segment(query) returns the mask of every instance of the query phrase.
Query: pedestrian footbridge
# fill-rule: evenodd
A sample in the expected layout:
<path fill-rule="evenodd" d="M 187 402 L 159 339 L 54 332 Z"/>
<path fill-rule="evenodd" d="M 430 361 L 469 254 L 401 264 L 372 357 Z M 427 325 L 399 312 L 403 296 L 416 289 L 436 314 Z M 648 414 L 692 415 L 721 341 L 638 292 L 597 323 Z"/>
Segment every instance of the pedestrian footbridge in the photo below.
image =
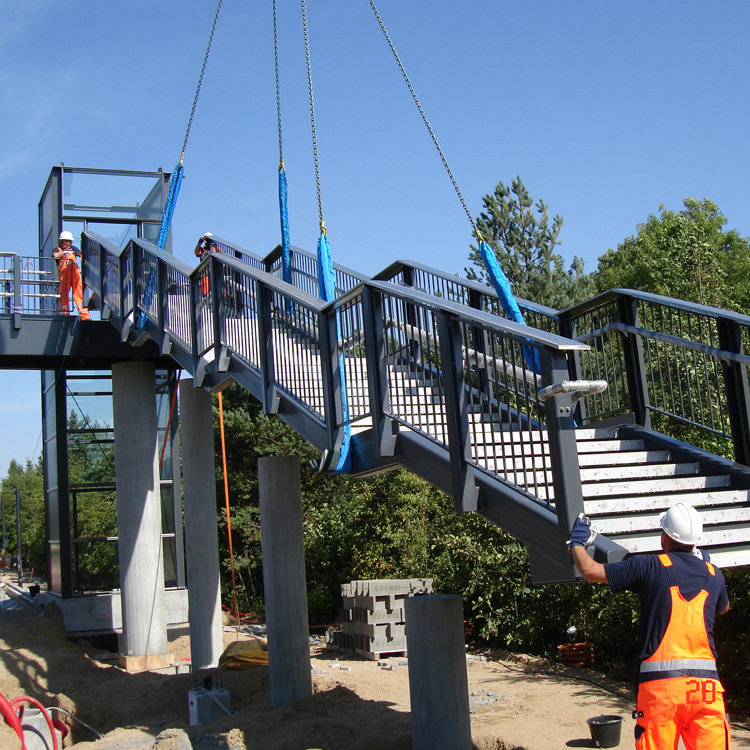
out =
<path fill-rule="evenodd" d="M 703 546 L 721 567 L 750 563 L 750 395 L 747 375 L 750 317 L 632 290 L 613 290 L 561 312 L 519 299 L 527 326 L 507 320 L 491 288 L 410 261 L 396 261 L 371 278 L 342 267 L 336 267 L 337 300 L 326 304 L 317 297 L 317 258 L 293 247 L 291 284 L 281 280 L 281 249 L 262 255 L 215 236 L 215 250 L 193 268 L 144 239 L 133 238 L 122 248 L 89 228 L 82 233 L 84 282 L 100 320 L 66 321 L 39 304 L 39 260 L 6 255 L 0 357 L 5 366 L 48 366 L 54 357 L 71 361 L 100 347 L 105 362 L 150 354 L 190 373 L 198 386 L 215 392 L 236 382 L 260 400 L 265 413 L 278 415 L 320 451 L 319 470 L 344 469 L 359 477 L 399 466 L 410 470 L 453 497 L 457 512 L 477 512 L 529 546 L 533 579 L 538 583 L 563 582 L 576 578 L 565 544 L 575 516 L 584 511 L 600 532 L 595 554 L 602 561 L 659 548 L 658 514 L 677 501 L 689 502 L 701 512 L 705 528 Z M 44 337 L 34 327 L 46 320 Z"/>

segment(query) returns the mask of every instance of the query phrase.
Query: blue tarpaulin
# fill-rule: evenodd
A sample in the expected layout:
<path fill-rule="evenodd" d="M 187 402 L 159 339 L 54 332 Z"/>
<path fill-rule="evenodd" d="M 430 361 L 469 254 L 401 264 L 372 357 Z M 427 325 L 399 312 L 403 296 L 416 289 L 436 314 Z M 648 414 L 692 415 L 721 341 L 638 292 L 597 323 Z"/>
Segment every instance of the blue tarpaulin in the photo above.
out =
<path fill-rule="evenodd" d="M 317 250 L 319 291 L 321 299 L 327 302 L 333 301 L 336 297 L 335 290 L 335 273 L 331 258 L 330 246 L 326 235 L 323 230 L 319 236 Z M 345 376 L 344 357 L 341 353 L 339 361 L 339 372 L 343 410 L 343 437 L 337 465 L 333 470 L 338 473 L 345 473 L 350 469 L 351 463 L 350 450 L 351 428 L 349 422 L 349 415 Z M 341 333 L 337 321 L 337 338 L 341 340 Z"/>

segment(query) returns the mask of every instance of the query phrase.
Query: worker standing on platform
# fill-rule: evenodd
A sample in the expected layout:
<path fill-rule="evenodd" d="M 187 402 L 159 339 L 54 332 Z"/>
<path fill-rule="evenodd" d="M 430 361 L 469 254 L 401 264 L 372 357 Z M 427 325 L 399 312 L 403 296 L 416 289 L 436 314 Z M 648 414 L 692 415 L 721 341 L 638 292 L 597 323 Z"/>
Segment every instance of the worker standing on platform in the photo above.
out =
<path fill-rule="evenodd" d="M 73 245 L 73 234 L 68 231 L 62 231 L 59 237 L 59 245 L 53 253 L 53 258 L 57 260 L 61 309 L 63 315 L 69 315 L 69 295 L 72 290 L 74 302 L 79 313 L 81 320 L 86 320 L 90 318 L 88 310 L 83 304 L 82 293 L 82 282 L 76 258 L 82 256 L 80 249 Z"/>
<path fill-rule="evenodd" d="M 702 520 L 694 507 L 678 503 L 660 516 L 662 554 L 632 555 L 619 562 L 602 564 L 595 561 L 585 552 L 596 536 L 587 517 L 579 516 L 570 534 L 569 548 L 576 566 L 586 581 L 608 583 L 613 592 L 628 590 L 637 593 L 640 599 L 640 659 L 635 717 L 635 743 L 637 750 L 658 750 L 676 748 L 681 736 L 686 750 L 728 750 L 731 746 L 731 732 L 726 720 L 722 686 L 718 676 L 713 632 L 715 617 L 728 612 L 729 602 L 723 575 L 696 546 L 702 533 Z"/>
<path fill-rule="evenodd" d="M 213 236 L 211 232 L 206 232 L 199 240 L 195 248 L 195 255 L 201 260 L 208 252 L 215 252 L 214 247 Z M 207 270 L 200 278 L 200 286 L 202 296 L 208 295 L 209 291 L 209 278 Z"/>

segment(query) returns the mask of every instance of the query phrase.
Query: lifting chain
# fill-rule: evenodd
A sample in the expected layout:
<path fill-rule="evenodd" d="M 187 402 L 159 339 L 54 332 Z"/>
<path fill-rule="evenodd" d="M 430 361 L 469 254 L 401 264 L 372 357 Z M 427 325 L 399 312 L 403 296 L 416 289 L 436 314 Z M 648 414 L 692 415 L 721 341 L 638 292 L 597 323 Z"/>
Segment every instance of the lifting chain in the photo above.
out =
<path fill-rule="evenodd" d="M 216 10 L 200 74 L 191 111 L 182 148 L 180 159 L 180 165 L 182 165 L 191 129 L 204 76 L 220 11 L 223 0 L 219 0 Z"/>
<path fill-rule="evenodd" d="M 474 234 L 481 240 L 475 221 L 468 208 L 460 189 L 430 124 L 392 41 L 373 0 L 368 0 L 372 9 L 404 79 L 425 125 L 429 133 L 452 184 L 472 227 Z"/>
<path fill-rule="evenodd" d="M 313 150 L 316 185 L 319 219 L 321 233 L 326 233 L 323 215 L 319 163 L 316 132 L 314 103 L 308 28 L 307 20 L 306 5 L 305 0 L 301 0 L 307 74 L 312 137 Z"/>
<path fill-rule="evenodd" d="M 283 169 L 283 154 L 282 131 L 281 103 L 280 88 L 279 56 L 278 43 L 277 1 L 273 0 L 273 20 L 274 42 L 275 75 L 276 91 L 277 119 L 279 148 L 279 170 Z"/>

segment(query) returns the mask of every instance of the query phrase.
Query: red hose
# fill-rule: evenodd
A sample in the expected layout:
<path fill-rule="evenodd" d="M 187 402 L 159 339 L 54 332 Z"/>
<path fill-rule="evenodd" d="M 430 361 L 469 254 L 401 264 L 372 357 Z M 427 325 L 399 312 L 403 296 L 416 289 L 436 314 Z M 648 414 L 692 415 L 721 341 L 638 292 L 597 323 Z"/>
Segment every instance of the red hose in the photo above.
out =
<path fill-rule="evenodd" d="M 15 713 L 13 707 L 4 695 L 0 691 L 0 713 L 3 717 L 6 723 L 15 731 L 21 742 L 21 750 L 27 750 L 22 727 L 19 717 Z"/>
<path fill-rule="evenodd" d="M 47 710 L 40 702 L 33 698 L 28 696 L 18 696 L 10 700 L 10 705 L 15 711 L 17 704 L 27 702 L 39 708 L 47 722 L 51 734 L 53 746 L 52 750 L 60 750 L 58 747 L 57 738 L 54 724 Z M 18 717 L 19 726 L 21 726 L 24 707 L 22 704 L 18 712 Z M 23 729 L 21 729 L 22 745 L 22 750 L 26 750 L 26 746 L 23 740 Z"/>

